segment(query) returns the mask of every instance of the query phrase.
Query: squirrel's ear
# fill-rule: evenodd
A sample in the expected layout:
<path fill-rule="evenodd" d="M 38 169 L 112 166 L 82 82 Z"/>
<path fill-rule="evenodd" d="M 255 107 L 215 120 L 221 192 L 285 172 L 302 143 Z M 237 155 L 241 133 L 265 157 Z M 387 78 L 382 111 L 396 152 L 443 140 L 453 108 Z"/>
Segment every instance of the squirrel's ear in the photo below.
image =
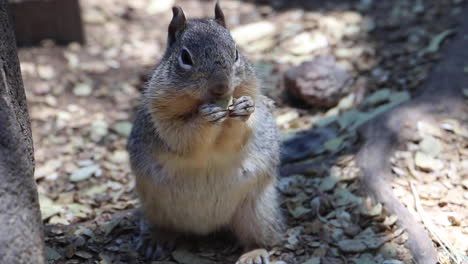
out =
<path fill-rule="evenodd" d="M 168 30 L 168 44 L 169 46 L 173 44 L 175 42 L 176 38 L 176 34 L 184 28 L 186 24 L 186 19 L 183 10 L 178 6 L 174 6 L 172 9 L 173 13 L 173 17 L 170 23 Z"/>
<path fill-rule="evenodd" d="M 221 25 L 226 28 L 225 18 L 224 14 L 221 9 L 219 3 L 219 1 L 217 1 L 215 7 L 215 21 L 217 22 Z"/>

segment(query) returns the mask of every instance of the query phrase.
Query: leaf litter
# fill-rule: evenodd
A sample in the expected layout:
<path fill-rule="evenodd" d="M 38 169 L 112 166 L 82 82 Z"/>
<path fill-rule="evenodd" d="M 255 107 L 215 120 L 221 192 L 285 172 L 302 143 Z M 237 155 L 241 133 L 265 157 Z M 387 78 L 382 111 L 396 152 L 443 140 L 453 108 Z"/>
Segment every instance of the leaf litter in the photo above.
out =
<path fill-rule="evenodd" d="M 356 145 L 356 130 L 364 123 L 398 105 L 408 101 L 413 93 L 427 77 L 443 44 L 456 32 L 448 14 L 459 9 L 458 2 L 445 0 L 437 5 L 424 5 L 425 17 L 419 15 L 416 1 L 403 1 L 344 3 L 340 11 L 324 5 L 320 12 L 299 9 L 277 12 L 268 5 L 256 6 L 248 2 L 224 1 L 227 17 L 235 17 L 230 23 L 241 48 L 263 73 L 265 91 L 279 103 L 275 115 L 283 134 L 305 133 L 299 142 L 307 142 L 304 148 L 292 147 L 283 160 L 283 166 L 309 164 L 308 168 L 292 175 L 281 176 L 278 187 L 284 197 L 282 206 L 286 209 L 289 227 L 284 245 L 270 249 L 271 261 L 278 264 L 308 263 L 410 263 L 412 254 L 404 247 L 405 235 L 396 225 L 397 218 L 387 214 L 381 204 L 368 204 L 366 197 L 359 189 L 359 174 L 352 150 Z M 65 48 L 46 44 L 37 48 L 20 49 L 19 53 L 31 116 L 36 156 L 36 176 L 43 220 L 46 225 L 46 256 L 50 263 L 146 263 L 133 248 L 139 227 L 134 213 L 139 203 L 133 190 L 135 183 L 130 172 L 125 151 L 126 138 L 130 132 L 133 113 L 144 81 L 155 62 L 162 54 L 166 36 L 166 24 L 153 24 L 151 14 L 155 12 L 169 22 L 171 14 L 167 3 L 147 9 L 144 2 L 112 0 L 108 4 L 82 0 L 89 42 L 86 46 L 71 44 Z M 468 236 L 466 213 L 468 164 L 467 126 L 461 120 L 441 120 L 435 123 L 421 120 L 417 126 L 420 137 L 395 154 L 392 160 L 395 176 L 394 188 L 408 208 L 415 206 L 407 182 L 417 182 L 420 204 L 439 231 L 443 230 L 444 244 L 450 251 L 440 248 L 441 263 L 466 256 Z M 331 55 L 337 58 L 337 64 L 348 72 L 354 80 L 352 90 L 331 109 L 293 109 L 282 99 L 281 74 L 291 67 L 320 56 Z M 177 249 L 169 259 L 152 263 L 234 263 L 240 252 L 232 253 L 192 249 Z M 182 1 L 184 8 L 196 15 L 212 7 L 208 3 L 197 5 Z M 447 14 L 437 25 L 431 27 L 435 14 Z M 290 43 L 302 44 L 294 50 L 289 50 Z M 371 34 L 376 36 L 376 46 L 371 45 Z M 306 133 L 323 129 L 322 133 Z"/>

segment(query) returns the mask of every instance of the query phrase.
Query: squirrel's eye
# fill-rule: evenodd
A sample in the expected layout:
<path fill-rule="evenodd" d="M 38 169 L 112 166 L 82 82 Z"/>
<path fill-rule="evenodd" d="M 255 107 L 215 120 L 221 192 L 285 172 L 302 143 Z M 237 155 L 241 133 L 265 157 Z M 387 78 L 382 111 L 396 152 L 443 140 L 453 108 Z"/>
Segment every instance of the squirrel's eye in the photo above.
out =
<path fill-rule="evenodd" d="M 193 61 L 191 56 L 188 50 L 184 48 L 181 53 L 179 57 L 179 63 L 181 67 L 188 70 L 189 68 L 190 70 L 193 65 Z"/>
<path fill-rule="evenodd" d="M 236 48 L 235 55 L 235 61 L 237 62 L 239 58 L 238 50 Z"/>

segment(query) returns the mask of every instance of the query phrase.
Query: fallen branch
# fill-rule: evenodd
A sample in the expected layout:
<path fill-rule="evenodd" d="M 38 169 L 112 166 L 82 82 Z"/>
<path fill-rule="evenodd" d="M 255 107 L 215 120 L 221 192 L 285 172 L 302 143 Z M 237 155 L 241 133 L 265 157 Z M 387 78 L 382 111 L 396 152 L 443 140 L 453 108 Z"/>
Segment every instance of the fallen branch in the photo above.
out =
<path fill-rule="evenodd" d="M 416 188 L 412 182 L 409 182 L 415 203 L 415 208 L 426 228 L 439 244 L 440 246 L 453 261 L 454 263 L 458 264 L 462 264 L 462 255 L 452 246 L 450 242 L 448 242 L 438 230 L 436 226 L 432 222 L 429 217 L 425 212 L 421 205 L 418 193 Z M 442 260 L 439 261 L 442 263 Z"/>
<path fill-rule="evenodd" d="M 460 18 L 461 25 L 456 36 L 452 43 L 444 48 L 444 59 L 439 63 L 423 86 L 421 95 L 410 101 L 396 107 L 391 110 L 376 117 L 359 128 L 358 133 L 363 143 L 358 154 L 358 163 L 363 173 L 362 183 L 368 194 L 383 205 L 390 213 L 398 216 L 398 224 L 407 231 L 409 236 L 407 245 L 412 252 L 416 262 L 422 264 L 437 264 L 437 253 L 429 236 L 425 229 L 394 195 L 390 183 L 392 177 L 389 160 L 393 152 L 399 144 L 405 142 L 409 135 L 405 136 L 405 132 L 414 133 L 416 123 L 423 119 L 439 117 L 449 118 L 465 117 L 468 111 L 468 107 L 464 101 L 462 90 L 468 82 L 468 75 L 463 70 L 468 53 L 468 39 L 464 37 L 468 31 L 468 20 Z"/>
<path fill-rule="evenodd" d="M 408 114 L 400 107 L 384 115 L 378 122 L 374 121 L 365 126 L 360 132 L 361 137 L 365 140 L 358 155 L 358 162 L 363 172 L 362 182 L 368 194 L 383 205 L 389 212 L 398 216 L 398 224 L 407 231 L 409 236 L 407 244 L 412 252 L 417 263 L 424 264 L 433 264 L 437 263 L 437 253 L 427 233 L 424 229 L 398 199 L 394 197 L 389 180 L 391 176 L 390 172 L 389 159 L 399 140 L 399 133 L 402 127 L 402 123 L 405 123 L 407 117 L 413 116 Z M 414 111 L 413 115 L 419 116 L 418 111 Z M 393 126 L 389 126 L 388 122 L 393 124 Z M 390 122 L 391 121 L 399 121 L 401 122 Z"/>

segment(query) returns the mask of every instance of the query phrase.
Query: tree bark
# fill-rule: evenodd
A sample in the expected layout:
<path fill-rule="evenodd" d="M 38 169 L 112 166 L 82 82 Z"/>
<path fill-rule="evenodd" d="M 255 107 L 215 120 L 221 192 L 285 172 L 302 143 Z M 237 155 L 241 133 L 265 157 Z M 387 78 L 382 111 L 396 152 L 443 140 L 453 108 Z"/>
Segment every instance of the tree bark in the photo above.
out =
<path fill-rule="evenodd" d="M 40 214 L 37 191 L 34 179 L 34 164 L 33 147 L 29 116 L 27 109 L 26 99 L 21 76 L 13 28 L 8 18 L 7 5 L 7 0 L 0 0 L 0 263 L 14 264 L 19 263 L 29 263 L 40 264 L 45 263 L 44 258 L 43 229 Z"/>

